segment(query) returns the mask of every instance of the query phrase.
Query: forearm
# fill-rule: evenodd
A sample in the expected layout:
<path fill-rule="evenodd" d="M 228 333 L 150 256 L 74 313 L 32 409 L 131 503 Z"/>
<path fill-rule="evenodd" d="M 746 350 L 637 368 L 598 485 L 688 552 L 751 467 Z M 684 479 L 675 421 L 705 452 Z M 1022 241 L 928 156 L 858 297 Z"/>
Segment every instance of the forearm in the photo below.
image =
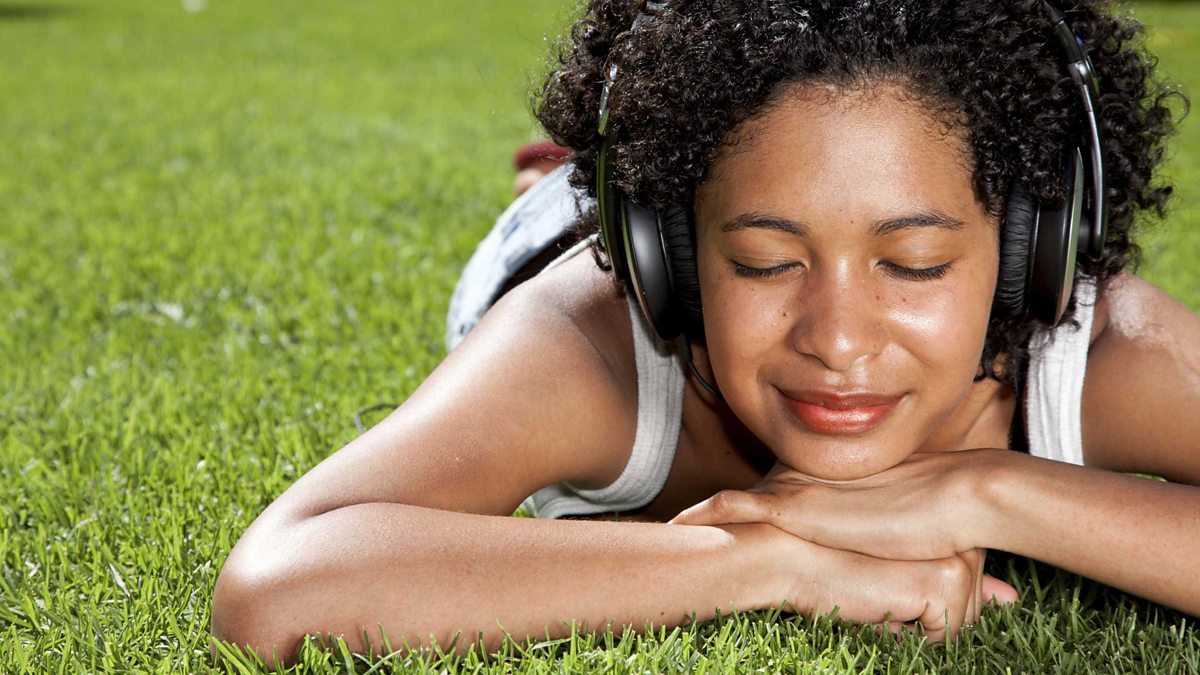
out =
<path fill-rule="evenodd" d="M 1194 615 L 1200 615 L 1200 588 L 1195 581 L 1200 575 L 1200 489 L 1154 481 L 1093 468 L 1081 467 L 1024 456 L 1012 456 L 1010 461 L 999 462 L 989 478 L 986 492 L 990 510 L 987 546 L 1029 556 Z"/>
<path fill-rule="evenodd" d="M 734 610 L 744 611 L 774 605 L 770 577 L 775 566 L 753 533 L 766 525 L 690 528 L 658 524 L 524 519 L 457 513 L 389 503 L 371 503 L 342 508 L 260 535 L 251 530 L 231 555 L 214 596 L 214 635 L 237 641 L 247 638 L 268 658 L 272 642 L 286 658 L 305 634 L 344 634 L 352 648 L 363 649 L 361 633 L 365 626 L 376 640 L 380 626 L 394 647 L 428 645 L 432 635 L 444 649 L 460 629 L 459 649 L 481 637 L 488 649 L 500 644 L 505 630 L 516 638 L 569 635 L 572 622 L 595 630 L 610 622 L 642 628 L 646 623 L 675 626 L 685 623 L 693 612 L 701 620 Z"/>

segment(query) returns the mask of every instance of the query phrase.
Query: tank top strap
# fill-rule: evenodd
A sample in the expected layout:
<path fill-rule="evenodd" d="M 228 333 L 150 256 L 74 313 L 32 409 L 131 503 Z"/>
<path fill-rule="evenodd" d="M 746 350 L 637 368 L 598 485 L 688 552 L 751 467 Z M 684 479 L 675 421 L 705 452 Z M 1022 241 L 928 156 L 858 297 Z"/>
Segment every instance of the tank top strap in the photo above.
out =
<path fill-rule="evenodd" d="M 662 490 L 674 460 L 680 432 L 685 376 L 682 355 L 675 342 L 664 342 L 653 333 L 632 297 L 627 295 L 626 302 L 631 318 L 637 375 L 637 422 L 635 438 L 629 460 L 619 477 L 608 486 L 592 490 L 578 488 L 565 481 L 543 488 L 524 501 L 523 505 L 532 515 L 542 518 L 557 518 L 566 515 L 583 515 L 632 510 L 647 505 Z"/>
<path fill-rule="evenodd" d="M 1030 343 L 1025 395 L 1025 418 L 1030 455 L 1080 465 L 1084 464 L 1082 434 L 1082 394 L 1097 294 L 1095 282 L 1091 278 L 1081 277 L 1075 292 L 1076 308 L 1073 319 L 1079 325 L 1062 324 L 1054 329 L 1034 336 Z"/>

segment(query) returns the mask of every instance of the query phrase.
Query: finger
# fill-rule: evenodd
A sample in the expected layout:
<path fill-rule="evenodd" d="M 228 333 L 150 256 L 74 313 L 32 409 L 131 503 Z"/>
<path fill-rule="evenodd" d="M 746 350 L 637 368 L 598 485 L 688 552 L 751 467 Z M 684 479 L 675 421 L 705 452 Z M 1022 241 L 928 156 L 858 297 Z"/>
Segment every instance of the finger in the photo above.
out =
<path fill-rule="evenodd" d="M 984 586 L 986 576 L 983 571 L 986 557 L 987 549 L 973 549 L 961 555 L 970 562 L 972 576 L 970 600 L 964 619 L 964 625 L 973 625 L 978 622 L 985 603 Z"/>
<path fill-rule="evenodd" d="M 671 524 L 704 525 L 763 522 L 773 523 L 772 511 L 764 504 L 770 495 L 737 490 L 722 490 L 711 497 L 683 511 L 667 522 Z"/>
<path fill-rule="evenodd" d="M 944 611 L 940 617 L 926 619 L 924 618 L 913 627 L 918 634 L 922 634 L 926 637 L 928 642 L 940 642 L 944 641 L 948 632 L 948 627 L 947 620 L 948 612 Z"/>
<path fill-rule="evenodd" d="M 977 561 L 973 569 L 973 577 L 972 590 L 970 598 L 970 606 L 967 614 L 964 620 L 964 625 L 973 625 L 978 623 L 983 605 L 983 569 L 986 556 L 986 550 L 982 549 L 975 549 L 979 552 L 976 557 Z"/>
<path fill-rule="evenodd" d="M 926 609 L 927 614 L 937 613 L 933 616 L 922 616 L 921 621 L 932 641 L 940 641 L 957 634 L 967 616 L 967 612 L 974 593 L 974 555 L 971 550 L 936 562 L 939 566 L 938 581 L 942 603 L 931 603 Z"/>
<path fill-rule="evenodd" d="M 981 594 L 987 604 L 1011 604 L 1017 602 L 1020 598 L 1018 591 L 1011 585 L 1001 580 L 995 578 L 984 574 L 982 582 L 982 590 Z"/>

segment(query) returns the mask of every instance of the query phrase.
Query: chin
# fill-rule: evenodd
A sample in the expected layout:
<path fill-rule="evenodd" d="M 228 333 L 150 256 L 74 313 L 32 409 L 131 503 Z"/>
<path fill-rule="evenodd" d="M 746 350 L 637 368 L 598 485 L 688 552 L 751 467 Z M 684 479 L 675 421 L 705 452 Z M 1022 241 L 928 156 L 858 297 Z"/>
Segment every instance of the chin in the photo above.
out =
<path fill-rule="evenodd" d="M 873 445 L 850 442 L 831 443 L 820 439 L 804 444 L 808 447 L 792 447 L 776 454 L 782 463 L 814 478 L 832 481 L 848 481 L 864 478 L 881 472 L 900 464 L 910 453 L 896 454 L 894 446 L 885 451 Z"/>

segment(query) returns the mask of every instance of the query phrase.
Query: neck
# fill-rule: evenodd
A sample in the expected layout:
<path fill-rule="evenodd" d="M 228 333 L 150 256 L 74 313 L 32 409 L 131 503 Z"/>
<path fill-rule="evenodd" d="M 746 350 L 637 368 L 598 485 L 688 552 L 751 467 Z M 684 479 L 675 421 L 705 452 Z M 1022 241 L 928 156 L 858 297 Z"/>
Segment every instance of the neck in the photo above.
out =
<path fill-rule="evenodd" d="M 1009 429 L 1017 400 L 1012 387 L 990 379 L 985 379 L 973 384 L 968 394 L 935 433 L 919 448 L 919 452 L 942 452 L 985 447 L 1007 447 Z"/>

